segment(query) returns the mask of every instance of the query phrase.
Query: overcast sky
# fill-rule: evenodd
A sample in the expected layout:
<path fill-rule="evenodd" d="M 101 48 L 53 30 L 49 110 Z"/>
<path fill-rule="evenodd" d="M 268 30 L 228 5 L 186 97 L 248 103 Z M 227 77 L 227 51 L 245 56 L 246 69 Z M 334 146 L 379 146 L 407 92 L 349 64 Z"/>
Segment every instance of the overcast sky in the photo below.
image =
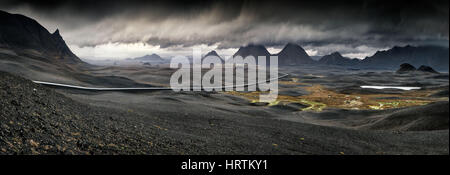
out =
<path fill-rule="evenodd" d="M 0 9 L 13 13 L 20 13 L 35 19 L 51 32 L 59 28 L 61 34 L 74 53 L 83 58 L 93 58 L 97 59 L 137 57 L 142 55 L 156 53 L 166 57 L 178 54 L 190 55 L 193 47 L 201 47 L 203 52 L 208 52 L 213 49 L 223 56 L 231 55 L 241 46 L 252 43 L 265 45 L 271 53 L 276 53 L 288 42 L 296 43 L 305 48 L 310 55 L 324 55 L 338 50 L 345 56 L 363 58 L 381 50 L 397 45 L 439 45 L 449 47 L 449 17 L 447 0 L 401 1 L 392 2 L 379 0 L 351 1 L 342 0 L 338 1 L 285 1 L 281 0 L 265 1 L 241 1 L 237 0 L 223 1 L 116 1 L 112 0 L 82 1 L 38 1 L 26 0 L 20 1 L 0 0 Z"/>

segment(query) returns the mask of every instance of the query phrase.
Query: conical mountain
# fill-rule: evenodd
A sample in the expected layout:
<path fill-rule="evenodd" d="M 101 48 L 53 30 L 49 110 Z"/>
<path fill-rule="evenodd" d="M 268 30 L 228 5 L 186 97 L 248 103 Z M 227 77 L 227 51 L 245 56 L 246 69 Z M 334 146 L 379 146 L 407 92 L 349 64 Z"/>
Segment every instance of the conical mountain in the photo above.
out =
<path fill-rule="evenodd" d="M 244 58 L 245 58 L 248 56 L 252 56 L 255 58 L 255 62 L 257 65 L 258 61 L 258 57 L 261 56 L 265 56 L 266 58 L 266 66 L 269 66 L 270 64 L 270 63 L 269 59 L 271 55 L 263 45 L 261 45 L 249 44 L 249 45 L 241 47 L 239 49 L 233 56 L 233 57 L 240 56 Z"/>
<path fill-rule="evenodd" d="M 259 56 L 265 56 L 269 57 L 271 55 L 263 45 L 261 45 L 249 44 L 249 45 L 238 48 L 240 49 L 232 56 L 241 56 L 245 58 L 245 57 L 250 56 L 254 56 L 255 58 L 255 59 Z"/>
<path fill-rule="evenodd" d="M 220 59 L 222 64 L 223 62 L 224 64 L 224 59 L 218 55 L 218 53 L 214 50 L 211 51 L 207 53 L 207 54 L 203 56 L 202 61 L 206 58 L 209 57 L 216 57 Z"/>
<path fill-rule="evenodd" d="M 143 62 L 154 63 L 163 63 L 167 61 L 165 60 L 160 56 L 156 54 L 150 54 L 152 55 L 147 55 L 140 57 L 135 58 L 131 59 L 134 60 Z"/>
<path fill-rule="evenodd" d="M 413 72 L 417 70 L 413 65 L 406 63 L 402 63 L 404 64 L 401 64 L 399 69 L 395 72 L 398 73 L 404 73 Z"/>
<path fill-rule="evenodd" d="M 283 66 L 292 65 L 312 64 L 316 62 L 306 53 L 306 52 L 303 48 L 296 44 L 290 43 L 289 43 L 277 54 L 278 58 L 278 64 Z"/>
<path fill-rule="evenodd" d="M 421 65 L 423 66 L 421 66 L 417 69 L 418 71 L 430 73 L 439 74 L 439 72 L 435 71 L 432 67 Z"/>

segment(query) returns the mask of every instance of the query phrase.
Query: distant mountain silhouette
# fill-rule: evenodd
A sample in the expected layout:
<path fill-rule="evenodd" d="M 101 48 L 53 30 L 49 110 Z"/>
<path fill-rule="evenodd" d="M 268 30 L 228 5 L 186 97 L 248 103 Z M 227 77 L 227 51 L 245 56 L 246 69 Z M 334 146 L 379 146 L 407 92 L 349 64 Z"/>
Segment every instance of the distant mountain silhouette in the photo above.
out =
<path fill-rule="evenodd" d="M 361 62 L 360 66 L 368 68 L 379 68 L 392 69 L 397 67 L 404 63 L 408 63 L 412 65 L 417 67 L 421 65 L 429 66 L 439 70 L 449 70 L 449 49 L 447 48 L 436 46 L 421 46 L 417 47 L 411 46 L 406 46 L 404 47 L 394 47 L 391 49 L 384 51 L 379 51 L 372 56 L 365 59 Z"/>
<path fill-rule="evenodd" d="M 207 54 L 202 57 L 202 61 L 206 58 L 210 56 L 214 56 L 221 59 L 221 63 L 224 63 L 224 59 L 218 55 L 216 51 L 213 50 L 207 53 Z"/>
<path fill-rule="evenodd" d="M 205 58 L 209 56 L 215 56 L 221 58 L 217 53 L 215 50 L 213 50 L 209 52 L 202 58 Z"/>
<path fill-rule="evenodd" d="M 288 43 L 279 53 L 274 55 L 274 56 L 278 56 L 278 65 L 283 66 L 293 65 L 312 64 L 316 62 L 310 57 L 309 56 L 303 48 L 296 44 Z M 242 47 L 232 56 L 243 56 L 241 57 L 254 56 L 256 60 L 258 56 L 266 56 L 268 59 L 271 55 L 264 46 L 260 45 L 258 45 L 250 44 L 250 45 Z"/>
<path fill-rule="evenodd" d="M 156 54 L 151 54 L 153 55 L 147 55 L 140 57 L 139 57 L 128 59 L 129 60 L 139 61 L 145 63 L 165 63 L 169 61 L 163 59 L 163 58 Z"/>
<path fill-rule="evenodd" d="M 334 53 L 322 57 L 319 61 L 320 64 L 332 65 L 347 66 L 356 66 L 359 64 L 360 60 L 356 59 L 352 59 L 347 57 L 343 57 L 339 52 L 334 52 Z"/>
<path fill-rule="evenodd" d="M 61 36 L 58 29 L 53 34 L 51 33 L 36 21 L 28 17 L 22 15 L 16 14 L 11 14 L 0 10 L 0 48 L 5 48 L 17 51 L 18 52 L 26 50 L 29 50 L 37 52 L 43 55 L 47 58 L 65 62 L 70 63 L 78 63 L 82 62 L 76 55 L 72 53 Z"/>
<path fill-rule="evenodd" d="M 449 69 L 449 48 L 437 46 L 409 46 L 401 47 L 397 46 L 385 51 L 378 51 L 373 55 L 362 60 L 343 57 L 339 52 L 335 52 L 329 55 L 323 56 L 320 60 L 316 61 L 311 58 L 301 46 L 295 44 L 289 43 L 275 56 L 278 56 L 278 65 L 285 66 L 292 65 L 315 64 L 345 66 L 351 66 L 356 68 L 375 69 L 397 69 L 402 63 L 408 63 L 414 66 L 426 66 L 434 68 L 434 69 L 448 71 Z M 244 57 L 252 55 L 253 56 L 269 56 L 271 55 L 264 46 L 251 44 L 247 46 L 242 47 L 232 56 L 240 56 Z"/>
<path fill-rule="evenodd" d="M 432 67 L 421 65 L 423 66 L 421 66 L 416 70 L 423 72 L 432 73 L 439 74 L 439 72 L 435 71 Z"/>
<path fill-rule="evenodd" d="M 271 55 L 263 45 L 259 45 L 249 44 L 249 45 L 238 48 L 240 49 L 232 56 L 234 57 L 238 56 L 242 56 L 244 58 L 248 56 L 254 56 L 255 58 L 255 59 L 259 56 L 265 56 L 269 57 Z"/>
<path fill-rule="evenodd" d="M 289 43 L 275 56 L 278 56 L 278 65 L 286 66 L 289 65 L 293 65 L 312 64 L 316 62 L 306 53 L 306 52 L 303 48 L 296 44 L 290 43 Z"/>
<path fill-rule="evenodd" d="M 395 72 L 398 73 L 406 73 L 413 72 L 417 70 L 413 65 L 406 63 L 402 63 L 404 64 L 401 64 L 399 69 Z"/>
<path fill-rule="evenodd" d="M 266 56 L 266 64 L 269 65 L 269 59 L 271 55 L 263 45 L 261 45 L 249 44 L 249 45 L 241 47 L 239 49 L 233 56 L 233 57 L 240 56 L 244 58 L 245 58 L 248 56 L 253 56 L 255 59 L 256 63 L 258 63 L 258 57 L 261 56 Z"/>
<path fill-rule="evenodd" d="M 409 73 L 414 72 L 431 73 L 438 74 L 440 73 L 436 71 L 431 67 L 423 65 L 421 66 L 417 69 L 412 65 L 407 63 L 404 63 L 400 65 L 400 68 L 395 72 L 398 73 Z"/>

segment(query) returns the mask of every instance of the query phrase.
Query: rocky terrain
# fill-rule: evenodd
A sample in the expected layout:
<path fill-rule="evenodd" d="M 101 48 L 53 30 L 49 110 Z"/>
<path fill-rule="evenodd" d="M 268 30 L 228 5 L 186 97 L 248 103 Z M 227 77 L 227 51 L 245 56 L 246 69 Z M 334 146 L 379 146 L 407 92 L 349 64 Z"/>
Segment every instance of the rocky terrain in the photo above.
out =
<path fill-rule="evenodd" d="M 125 154 L 133 154 L 152 153 L 150 150 L 160 146 L 151 144 L 154 138 L 148 136 L 152 131 L 141 127 L 130 115 L 125 112 L 112 109 L 107 109 L 81 104 L 50 89 L 35 84 L 28 80 L 2 72 L 0 72 L 0 115 L 1 126 L 0 127 L 0 154 L 116 154 L 120 153 Z M 164 153 L 170 153 L 170 150 L 162 151 L 167 148 L 162 148 L 157 152 Z M 147 130 L 147 136 L 141 133 Z M 130 117 L 128 120 L 126 116 Z"/>
<path fill-rule="evenodd" d="M 331 155 L 354 154 L 449 154 L 448 109 L 448 73 L 436 73 L 433 68 L 427 66 L 449 53 L 444 48 L 428 59 L 423 59 L 437 48 L 408 47 L 379 52 L 364 65 L 373 62 L 376 67 L 386 64 L 382 69 L 348 70 L 311 60 L 302 47 L 290 43 L 278 54 L 281 63 L 280 72 L 289 73 L 279 81 L 279 97 L 272 103 L 260 103 L 255 98 L 261 92 L 197 92 L 143 91 L 136 92 L 118 91 L 104 92 L 41 86 L 30 81 L 35 80 L 92 87 L 168 87 L 169 76 L 176 70 L 165 67 L 143 66 L 95 66 L 84 63 L 69 50 L 58 30 L 51 34 L 37 22 L 29 18 L 0 11 L 0 131 L 0 154 L 218 154 L 327 154 Z M 269 56 L 267 49 L 261 45 L 250 45 L 240 48 L 235 55 L 246 56 Z M 399 74 L 388 68 L 394 65 L 397 69 L 399 61 L 416 60 L 413 65 L 429 60 L 418 69 L 411 65 L 401 65 L 406 73 Z M 412 86 L 420 88 L 409 91 L 394 89 L 364 89 L 363 85 Z M 344 58 L 340 55 L 334 54 L 324 58 L 326 63 L 339 64 Z M 394 57 L 398 59 L 392 63 L 388 62 Z M 210 55 L 219 55 L 213 51 Z"/>
<path fill-rule="evenodd" d="M 22 52 L 27 49 L 28 54 L 37 52 L 53 62 L 62 62 L 72 64 L 81 63 L 81 60 L 70 50 L 61 36 L 58 29 L 53 33 L 51 33 L 36 21 L 23 15 L 15 14 L 11 14 L 0 10 L 0 48 L 5 48 L 13 50 L 17 52 Z"/>
<path fill-rule="evenodd" d="M 115 93 L 94 93 L 61 91 L 64 95 L 51 89 L 34 84 L 22 78 L 1 72 L 0 79 L 1 110 L 0 145 L 1 154 L 448 154 L 448 127 L 443 129 L 441 123 L 431 131 L 419 131 L 402 133 L 387 131 L 356 130 L 317 125 L 312 121 L 292 121 L 298 114 L 275 108 L 267 108 L 249 105 L 245 100 L 235 99 L 231 96 L 218 94 L 177 93 L 163 92 L 131 94 Z M 361 114 L 342 112 L 339 114 L 356 117 Z M 363 116 L 375 116 L 381 113 L 370 113 Z M 317 113 L 325 117 L 328 113 Z M 372 127 L 378 127 L 382 121 Z M 346 123 L 353 121 L 347 119 Z"/>

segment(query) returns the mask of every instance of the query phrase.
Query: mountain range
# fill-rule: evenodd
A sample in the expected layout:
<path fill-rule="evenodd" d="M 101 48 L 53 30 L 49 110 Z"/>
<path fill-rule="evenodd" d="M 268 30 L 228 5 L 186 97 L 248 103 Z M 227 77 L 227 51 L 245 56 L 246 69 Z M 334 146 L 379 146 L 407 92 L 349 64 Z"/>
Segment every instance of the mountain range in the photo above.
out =
<path fill-rule="evenodd" d="M 280 52 L 273 55 L 278 56 L 278 65 L 283 66 L 291 66 L 308 64 L 315 65 L 333 65 L 357 68 L 374 69 L 380 69 L 393 70 L 398 68 L 402 63 L 408 63 L 418 67 L 422 65 L 433 67 L 434 69 L 448 71 L 449 67 L 449 48 L 438 46 L 412 46 L 408 45 L 403 47 L 396 46 L 391 49 L 383 51 L 377 51 L 374 55 L 361 60 L 354 58 L 343 57 L 338 51 L 324 56 L 317 60 L 312 59 L 301 46 L 289 42 Z M 234 56 L 241 56 L 245 57 L 251 55 L 256 57 L 259 56 L 271 56 L 271 55 L 264 46 L 251 44 L 240 48 Z"/>
<path fill-rule="evenodd" d="M 414 46 L 406 45 L 408 46 L 401 47 L 397 46 L 385 51 L 380 51 L 376 52 L 373 56 L 368 57 L 363 60 L 359 66 L 365 68 L 381 68 L 392 69 L 397 68 L 404 63 L 408 63 L 414 66 L 418 67 L 424 65 L 432 67 L 439 70 L 449 70 L 449 48 L 442 47 L 436 46 Z"/>
<path fill-rule="evenodd" d="M 160 56 L 156 54 L 152 54 L 150 55 L 146 55 L 141 57 L 131 58 L 126 59 L 126 60 L 137 61 L 144 63 L 160 64 L 167 63 L 168 61 L 164 59 Z"/>
<path fill-rule="evenodd" d="M 323 56 L 318 62 L 320 64 L 332 65 L 345 66 L 356 66 L 362 62 L 358 59 L 354 58 L 350 58 L 342 56 L 339 52 L 338 52 L 331 53 L 333 54 Z"/>
<path fill-rule="evenodd" d="M 278 56 L 278 65 L 285 66 L 297 65 L 306 64 L 311 64 L 315 63 L 315 61 L 311 59 L 304 49 L 298 45 L 292 43 L 288 43 L 280 52 L 274 55 L 270 54 L 266 48 L 262 45 L 260 45 L 250 44 L 246 46 L 240 47 L 238 51 L 233 55 L 234 57 L 239 56 L 245 57 L 250 56 L 254 56 L 256 60 L 257 56 L 266 56 L 266 58 L 270 57 L 271 56 Z"/>
<path fill-rule="evenodd" d="M 401 47 L 397 46 L 385 51 L 377 51 L 374 55 L 361 60 L 348 58 L 343 56 L 337 52 L 324 56 L 317 61 L 312 59 L 301 46 L 293 43 L 289 43 L 278 53 L 272 55 L 263 45 L 251 44 L 242 47 L 232 56 L 240 56 L 245 57 L 250 56 L 278 56 L 278 62 L 280 66 L 315 65 L 334 65 L 359 68 L 374 69 L 397 69 L 402 63 L 408 63 L 417 67 L 423 65 L 432 67 L 435 69 L 448 71 L 449 65 L 449 51 L 448 47 L 431 46 L 407 46 Z M 21 55 L 25 55 L 50 63 L 68 63 L 70 64 L 83 63 L 68 47 L 60 34 L 58 29 L 52 34 L 36 21 L 23 15 L 9 13 L 0 11 L 0 49 L 12 50 L 16 54 Z M 155 54 L 140 57 L 128 59 L 142 62 L 155 63 L 167 63 L 167 61 Z M 214 50 L 204 56 L 212 55 L 221 57 Z"/>

